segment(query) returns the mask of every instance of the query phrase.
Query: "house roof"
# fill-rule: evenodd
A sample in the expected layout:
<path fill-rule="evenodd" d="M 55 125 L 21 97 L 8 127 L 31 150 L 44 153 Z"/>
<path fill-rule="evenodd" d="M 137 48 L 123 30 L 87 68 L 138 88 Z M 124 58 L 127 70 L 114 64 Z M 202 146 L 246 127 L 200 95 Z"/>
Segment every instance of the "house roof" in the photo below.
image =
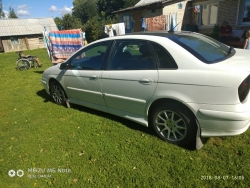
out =
<path fill-rule="evenodd" d="M 163 7 L 163 3 L 170 3 L 176 1 L 174 0 L 141 0 L 134 6 L 112 12 L 115 13 L 120 13 L 125 12 L 138 10 L 150 8 L 149 9 L 157 8 L 161 8 Z"/>
<path fill-rule="evenodd" d="M 149 4 L 153 4 L 158 2 L 162 2 L 164 0 L 141 0 L 133 7 L 144 6 Z"/>
<path fill-rule="evenodd" d="M 0 19 L 0 37 L 5 36 L 14 36 L 25 35 L 42 34 L 44 30 L 44 27 L 46 27 L 46 31 L 57 30 L 58 30 L 53 18 L 29 18 L 25 19 L 15 18 L 9 18 L 7 19 Z"/>

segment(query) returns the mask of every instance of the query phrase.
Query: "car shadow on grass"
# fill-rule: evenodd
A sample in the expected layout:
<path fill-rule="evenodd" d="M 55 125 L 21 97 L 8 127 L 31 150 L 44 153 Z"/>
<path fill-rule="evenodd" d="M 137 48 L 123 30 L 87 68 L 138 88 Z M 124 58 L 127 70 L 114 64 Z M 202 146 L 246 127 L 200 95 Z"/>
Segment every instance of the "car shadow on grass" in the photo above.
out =
<path fill-rule="evenodd" d="M 130 120 L 117 116 L 107 113 L 96 110 L 90 108 L 75 104 L 70 104 L 71 108 L 88 113 L 90 114 L 99 116 L 110 119 L 114 121 L 118 122 L 127 127 L 133 130 L 142 132 L 143 133 L 157 137 L 152 127 L 147 127 L 139 124 Z M 196 140 L 193 140 L 189 145 L 183 146 L 177 146 L 179 147 L 188 150 L 192 151 L 196 151 Z M 209 139 L 207 138 L 201 138 L 202 143 L 205 145 Z M 166 144 L 170 144 L 172 143 L 167 143 L 166 141 Z"/>
<path fill-rule="evenodd" d="M 83 106 L 75 104 L 70 104 L 70 107 L 77 110 L 86 112 L 87 113 L 92 114 L 116 121 L 128 127 L 129 128 L 143 132 L 151 135 L 155 135 L 152 131 L 151 129 L 134 122 L 124 118 L 120 117 L 107 113 L 93 109 Z M 48 95 L 45 89 L 44 89 L 37 92 L 37 95 L 43 98 L 44 100 L 44 102 L 53 102 L 52 98 Z"/>
<path fill-rule="evenodd" d="M 37 95 L 43 98 L 44 100 L 44 102 L 53 102 L 51 98 L 47 93 L 45 89 L 39 91 L 38 90 Z"/>
<path fill-rule="evenodd" d="M 83 106 L 75 104 L 70 104 L 71 108 L 81 111 L 91 114 L 92 114 L 106 118 L 120 123 L 131 129 L 142 132 L 147 134 L 154 135 L 155 135 L 153 131 L 149 128 L 132 121 L 121 117 L 117 116 L 104 112 L 93 109 Z"/>
<path fill-rule="evenodd" d="M 151 127 L 146 127 L 130 120 L 117 116 L 104 112 L 93 109 L 83 106 L 75 104 L 70 104 L 70 107 L 76 110 L 82 111 L 86 113 L 103 117 L 120 123 L 125 126 L 133 130 L 142 132 L 143 133 L 157 137 L 157 136 Z M 46 89 L 44 89 L 37 92 L 37 95 L 43 98 L 44 100 L 44 102 L 53 102 L 52 98 L 49 96 L 45 90 Z M 194 139 L 189 145 L 185 146 L 178 146 L 180 147 L 191 151 L 195 151 L 196 149 L 196 143 Z M 209 140 L 207 139 L 201 138 L 204 145 Z M 167 143 L 165 144 L 169 144 L 171 143 Z"/>
<path fill-rule="evenodd" d="M 32 71 L 35 73 L 39 74 L 43 74 L 44 71 L 43 70 L 41 71 Z"/>

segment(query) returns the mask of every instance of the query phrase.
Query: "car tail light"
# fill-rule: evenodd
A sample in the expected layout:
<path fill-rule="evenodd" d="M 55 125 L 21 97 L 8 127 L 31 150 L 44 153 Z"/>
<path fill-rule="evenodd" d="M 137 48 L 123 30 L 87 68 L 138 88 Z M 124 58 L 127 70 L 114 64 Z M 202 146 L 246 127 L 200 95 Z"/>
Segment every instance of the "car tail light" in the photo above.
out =
<path fill-rule="evenodd" d="M 246 98 L 249 92 L 250 86 L 250 74 L 240 85 L 238 88 L 238 93 L 240 101 L 241 102 L 243 102 Z"/>

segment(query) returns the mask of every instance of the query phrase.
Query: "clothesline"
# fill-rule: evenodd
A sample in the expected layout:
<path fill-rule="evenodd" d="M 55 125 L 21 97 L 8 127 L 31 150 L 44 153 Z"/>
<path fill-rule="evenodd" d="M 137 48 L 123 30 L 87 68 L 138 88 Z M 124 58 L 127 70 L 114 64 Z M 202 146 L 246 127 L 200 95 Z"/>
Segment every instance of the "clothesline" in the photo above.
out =
<path fill-rule="evenodd" d="M 104 32 L 110 37 L 117 35 L 121 35 L 125 34 L 125 24 L 123 23 L 119 23 L 115 24 L 109 24 L 104 26 Z"/>

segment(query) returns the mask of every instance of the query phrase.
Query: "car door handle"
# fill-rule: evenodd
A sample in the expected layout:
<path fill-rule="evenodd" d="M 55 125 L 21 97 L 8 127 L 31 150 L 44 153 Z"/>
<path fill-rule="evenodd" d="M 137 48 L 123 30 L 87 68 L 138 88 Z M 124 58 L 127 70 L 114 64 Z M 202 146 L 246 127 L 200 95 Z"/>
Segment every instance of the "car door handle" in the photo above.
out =
<path fill-rule="evenodd" d="M 90 80 L 95 80 L 99 79 L 99 76 L 95 75 L 92 75 L 90 78 Z"/>
<path fill-rule="evenodd" d="M 143 78 L 145 79 L 141 79 L 139 82 L 139 83 L 147 85 L 149 85 L 153 83 L 153 79 L 149 78 Z"/>

